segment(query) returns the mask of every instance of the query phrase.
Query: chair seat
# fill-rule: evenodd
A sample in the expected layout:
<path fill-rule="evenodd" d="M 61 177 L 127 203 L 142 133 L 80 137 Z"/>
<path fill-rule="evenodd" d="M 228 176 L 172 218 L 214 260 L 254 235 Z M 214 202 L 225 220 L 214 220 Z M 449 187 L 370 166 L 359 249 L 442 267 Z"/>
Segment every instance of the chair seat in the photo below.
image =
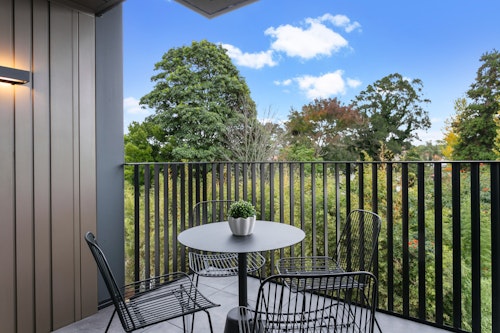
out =
<path fill-rule="evenodd" d="M 124 287 L 123 294 L 125 298 L 125 305 L 130 316 L 123 316 L 128 321 L 127 326 L 135 329 L 141 327 L 194 313 L 198 311 L 208 309 L 217 305 L 210 301 L 197 290 L 189 277 L 180 274 L 174 277 L 170 275 L 166 281 L 161 278 L 156 278 L 129 285 Z"/>
<path fill-rule="evenodd" d="M 277 265 L 277 269 L 280 274 L 309 274 L 307 275 L 318 273 L 318 274 L 331 273 L 340 273 L 345 271 L 338 265 L 336 261 L 329 257 L 325 256 L 312 256 L 310 257 L 293 257 L 283 258 L 278 261 Z"/>
<path fill-rule="evenodd" d="M 107 260 L 102 250 L 98 245 L 93 232 L 86 232 L 85 239 L 94 258 L 105 283 L 115 308 L 106 328 L 105 333 L 108 331 L 116 313 L 125 331 L 129 332 L 167 320 L 182 317 L 184 333 L 186 330 L 186 315 L 194 315 L 195 312 L 202 311 L 206 313 L 209 324 L 209 330 L 213 333 L 213 327 L 208 309 L 219 305 L 210 301 L 199 292 L 193 282 L 186 273 L 182 272 L 171 273 L 131 283 L 123 287 L 118 286 Z"/>
<path fill-rule="evenodd" d="M 238 254 L 234 253 L 225 253 L 205 254 L 194 252 L 189 252 L 189 266 L 192 271 L 201 276 L 210 277 L 219 277 L 234 276 L 238 274 Z M 249 253 L 247 256 L 247 272 L 254 272 L 261 268 L 265 262 L 265 258 L 259 253 Z"/>
<path fill-rule="evenodd" d="M 262 282 L 259 289 L 255 308 L 239 307 L 239 333 L 280 332 L 284 333 L 353 332 L 362 332 L 373 333 L 374 321 L 374 315 L 377 304 L 377 280 L 370 272 L 323 273 L 317 272 L 313 274 L 280 274 L 269 277 Z M 298 290 L 289 289 L 283 281 L 287 281 L 294 286 L 309 286 Z M 363 280 L 363 284 L 358 283 Z"/>

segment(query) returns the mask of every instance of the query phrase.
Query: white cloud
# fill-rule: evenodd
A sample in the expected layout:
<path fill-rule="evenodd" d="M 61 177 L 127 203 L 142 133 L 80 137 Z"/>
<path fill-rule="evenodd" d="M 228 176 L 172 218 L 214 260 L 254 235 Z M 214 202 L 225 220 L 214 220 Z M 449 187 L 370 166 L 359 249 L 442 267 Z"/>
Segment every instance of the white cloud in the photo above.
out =
<path fill-rule="evenodd" d="M 351 88 L 355 88 L 361 85 L 362 83 L 361 81 L 354 79 L 348 78 L 346 79 L 347 85 Z"/>
<path fill-rule="evenodd" d="M 317 22 L 309 21 L 309 27 L 305 29 L 298 27 L 294 27 L 290 25 L 283 25 L 276 28 L 270 27 L 264 33 L 276 39 L 271 45 L 271 49 L 283 52 L 291 57 L 298 57 L 306 59 L 310 59 L 322 55 L 330 56 L 333 52 L 337 52 L 343 47 L 347 46 L 348 42 L 339 34 L 328 28 L 324 25 Z"/>
<path fill-rule="evenodd" d="M 348 46 L 348 41 L 341 35 L 325 25 L 324 23 L 328 23 L 336 27 L 343 28 L 346 33 L 358 29 L 362 26 L 357 22 L 351 22 L 347 16 L 343 15 L 337 15 L 325 14 L 318 18 L 309 18 L 305 19 L 305 25 L 300 27 L 289 25 L 282 25 L 276 28 L 272 27 L 265 30 L 265 34 L 271 36 L 274 40 L 271 45 L 271 49 L 282 52 L 291 57 L 299 57 L 305 59 L 311 59 L 318 56 L 329 56 L 343 48 Z"/>
<path fill-rule="evenodd" d="M 316 77 L 308 75 L 300 77 L 295 78 L 299 85 L 299 88 L 305 93 L 307 97 L 311 99 L 320 98 L 327 98 L 333 95 L 345 94 L 346 90 L 346 83 L 343 77 L 343 70 L 337 70 L 337 71 L 329 73 Z"/>
<path fill-rule="evenodd" d="M 151 112 L 147 109 L 143 109 L 139 104 L 139 100 L 133 97 L 128 97 L 123 100 L 123 104 L 124 112 L 125 114 L 140 115 L 147 115 Z"/>
<path fill-rule="evenodd" d="M 274 81 L 274 84 L 278 86 L 288 86 L 292 84 L 292 80 L 290 79 L 285 79 L 287 80 L 279 81 Z"/>
<path fill-rule="evenodd" d="M 249 53 L 243 52 L 238 48 L 232 45 L 228 44 L 222 44 L 222 47 L 226 49 L 229 57 L 235 61 L 237 65 L 248 67 L 256 69 L 259 69 L 265 66 L 273 67 L 278 64 L 272 59 L 273 52 L 272 50 L 257 52 L 259 53 Z"/>
<path fill-rule="evenodd" d="M 334 16 L 328 13 L 317 19 L 322 22 L 326 21 L 329 22 L 335 26 L 343 28 L 348 33 L 349 33 L 357 29 L 361 31 L 361 26 L 359 22 L 356 21 L 352 22 L 350 20 L 347 16 L 343 15 L 336 15 Z"/>

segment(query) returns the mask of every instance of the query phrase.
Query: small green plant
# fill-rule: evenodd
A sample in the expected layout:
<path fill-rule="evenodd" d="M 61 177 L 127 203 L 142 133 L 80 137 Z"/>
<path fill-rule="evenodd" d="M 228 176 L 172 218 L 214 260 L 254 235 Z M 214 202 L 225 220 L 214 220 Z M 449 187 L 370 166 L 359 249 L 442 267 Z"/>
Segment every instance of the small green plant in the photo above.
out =
<path fill-rule="evenodd" d="M 230 217 L 237 218 L 246 218 L 251 217 L 256 215 L 256 210 L 255 208 L 250 202 L 242 200 L 239 200 L 239 201 L 232 203 L 229 209 L 228 213 Z"/>

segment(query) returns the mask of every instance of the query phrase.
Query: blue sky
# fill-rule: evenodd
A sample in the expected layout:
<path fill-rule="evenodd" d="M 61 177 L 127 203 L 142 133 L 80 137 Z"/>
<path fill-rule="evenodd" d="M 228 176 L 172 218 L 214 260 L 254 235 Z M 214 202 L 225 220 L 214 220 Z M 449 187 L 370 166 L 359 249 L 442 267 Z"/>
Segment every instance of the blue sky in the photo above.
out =
<path fill-rule="evenodd" d="M 154 74 L 154 65 L 171 47 L 180 47 L 203 39 L 224 45 L 249 87 L 261 118 L 271 115 L 278 120 L 286 120 L 291 108 L 299 110 L 315 98 L 336 97 L 345 104 L 349 104 L 352 99 L 369 85 L 389 74 L 398 73 L 410 79 L 422 79 L 424 88 L 423 95 L 433 101 L 426 106 L 432 123 L 430 131 L 418 133 L 423 142 L 442 138 L 446 119 L 454 114 L 454 100 L 463 96 L 475 79 L 481 55 L 494 49 L 500 50 L 500 26 L 498 19 L 500 0 L 429 0 L 407 1 L 383 0 L 261 0 L 216 18 L 208 19 L 174 1 L 166 0 L 127 0 L 124 4 L 124 123 L 125 130 L 131 121 L 141 121 L 153 111 L 139 109 L 138 100 L 154 88 L 150 79 Z"/>

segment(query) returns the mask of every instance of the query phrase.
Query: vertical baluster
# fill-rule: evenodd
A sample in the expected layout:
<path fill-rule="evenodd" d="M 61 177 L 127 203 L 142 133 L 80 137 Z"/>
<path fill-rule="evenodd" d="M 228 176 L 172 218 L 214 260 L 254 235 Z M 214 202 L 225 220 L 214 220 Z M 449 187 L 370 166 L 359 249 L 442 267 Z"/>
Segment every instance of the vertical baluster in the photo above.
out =
<path fill-rule="evenodd" d="M 426 282 L 425 278 L 426 274 L 426 255 L 425 220 L 425 167 L 425 163 L 417 163 L 417 202 L 418 238 L 418 273 L 419 279 L 418 290 L 419 300 L 418 305 L 418 315 L 420 319 L 425 320 L 426 314 Z"/>
<path fill-rule="evenodd" d="M 461 201 L 460 190 L 461 185 L 460 176 L 460 172 L 461 164 L 458 162 L 452 164 L 452 221 L 453 231 L 452 230 L 453 253 L 453 327 L 458 328 L 462 327 L 461 320 L 462 322 L 462 312 L 461 308 L 462 304 L 461 289 L 462 291 L 461 256 L 461 208 L 460 199 Z"/>
<path fill-rule="evenodd" d="M 144 240 L 145 252 L 144 257 L 145 263 L 144 268 L 145 266 L 145 279 L 150 278 L 150 217 L 150 164 L 145 165 L 144 174 L 145 201 L 144 204 L 144 232 L 145 242 Z"/>
<path fill-rule="evenodd" d="M 408 189 L 409 185 L 408 174 L 408 163 L 402 163 L 401 167 L 402 167 L 401 177 L 402 181 L 401 187 L 402 197 L 402 244 L 401 244 L 403 252 L 403 315 L 409 316 L 409 308 L 410 286 L 409 278 L 410 274 L 409 255 L 409 234 L 408 236 L 409 228 L 409 206 Z"/>
<path fill-rule="evenodd" d="M 328 232 L 328 216 L 329 218 L 328 209 L 328 163 L 323 163 L 322 175 L 323 183 L 323 244 L 323 255 L 329 255 Z"/>
<path fill-rule="evenodd" d="M 160 183 L 159 179 L 160 171 L 160 167 L 158 164 L 154 164 L 154 225 L 154 252 L 155 250 L 154 257 L 154 262 L 155 276 L 160 276 L 160 227 L 159 229 L 160 221 Z"/>
<path fill-rule="evenodd" d="M 388 305 L 388 310 L 393 312 L 394 308 L 394 232 L 393 213 L 394 209 L 393 204 L 394 204 L 393 197 L 393 164 L 394 163 L 390 162 L 386 164 L 386 173 L 387 207 L 387 222 L 386 220 L 387 228 L 387 267 L 388 265 L 387 274 Z"/>
<path fill-rule="evenodd" d="M 444 310 L 443 303 L 443 242 L 442 207 L 442 163 L 434 163 L 434 189 L 435 235 L 434 241 L 435 245 L 435 280 L 436 320 L 437 325 L 443 325 L 443 312 Z"/>
<path fill-rule="evenodd" d="M 481 240 L 480 197 L 480 167 L 479 162 L 471 162 L 471 169 L 470 189 L 471 201 L 471 219 L 470 223 L 471 229 L 471 258 L 472 280 L 472 331 L 475 333 L 481 333 Z"/>
<path fill-rule="evenodd" d="M 169 209 L 169 197 L 170 199 L 169 192 L 169 165 L 165 164 L 163 169 L 164 187 L 164 201 L 163 205 L 164 219 L 163 223 L 164 233 L 164 238 L 163 242 L 164 250 L 164 274 L 169 274 L 170 272 L 170 246 L 171 242 L 169 242 L 170 238 Z"/>

